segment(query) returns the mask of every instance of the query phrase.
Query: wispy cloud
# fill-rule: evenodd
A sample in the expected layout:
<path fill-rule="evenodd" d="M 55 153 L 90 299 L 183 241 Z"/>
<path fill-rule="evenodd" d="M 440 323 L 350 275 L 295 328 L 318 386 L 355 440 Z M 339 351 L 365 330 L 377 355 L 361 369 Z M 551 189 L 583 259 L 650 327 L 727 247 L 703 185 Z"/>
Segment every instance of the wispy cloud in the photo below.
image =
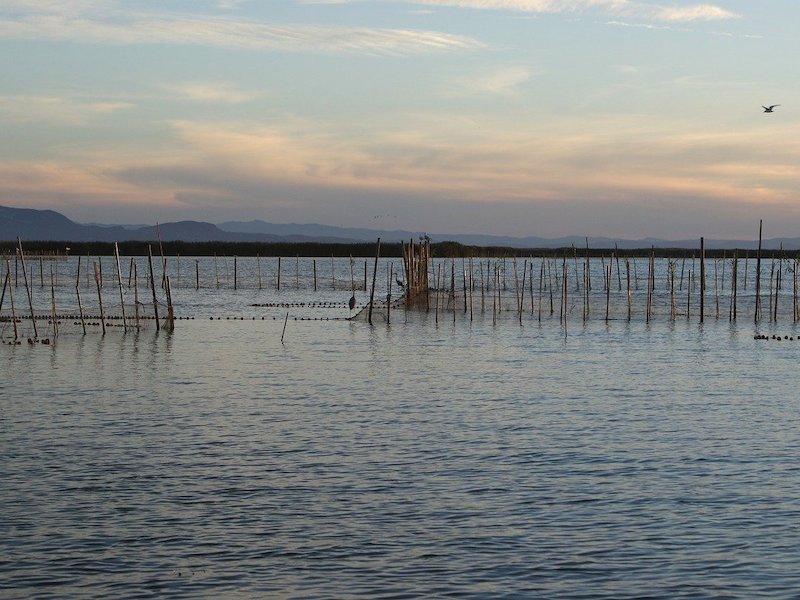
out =
<path fill-rule="evenodd" d="M 510 96 L 515 94 L 518 87 L 528 81 L 532 75 L 532 71 L 529 67 L 521 65 L 501 67 L 472 76 L 462 77 L 455 80 L 459 94 L 486 94 Z"/>
<path fill-rule="evenodd" d="M 346 52 L 395 55 L 408 55 L 428 52 L 472 49 L 482 45 L 470 37 L 426 30 L 309 25 L 301 24 L 275 24 L 230 18 L 172 16 L 118 11 L 104 16 L 96 15 L 89 9 L 96 4 L 88 0 L 79 3 L 75 12 L 64 11 L 64 5 L 40 0 L 13 0 L 13 6 L 0 8 L 0 38 L 61 41 L 123 45 L 140 44 L 167 44 L 209 46 L 239 49 L 266 49 L 299 52 Z"/>
<path fill-rule="evenodd" d="M 625 0 L 407 0 L 412 3 L 432 6 L 455 7 L 470 9 L 501 10 L 535 13 L 572 13 L 599 10 L 613 15 L 667 22 L 684 22 L 720 20 L 738 18 L 737 14 L 715 5 L 701 4 L 680 7 Z"/>
<path fill-rule="evenodd" d="M 0 95 L 0 118 L 9 119 L 15 122 L 37 122 L 58 123 L 72 125 L 82 125 L 96 117 L 134 108 L 134 104 L 128 102 L 88 100 L 66 96 L 42 95 Z"/>
<path fill-rule="evenodd" d="M 252 101 L 259 97 L 261 93 L 249 92 L 238 89 L 234 84 L 228 82 L 194 81 L 189 81 L 176 84 L 169 84 L 164 86 L 165 90 L 178 97 L 197 102 L 208 103 L 240 104 Z"/>
<path fill-rule="evenodd" d="M 720 20 L 739 18 L 739 15 L 714 5 L 702 4 L 693 6 L 677 7 L 673 6 L 667 7 L 653 7 L 652 12 L 652 17 L 657 20 L 673 22 L 705 21 Z"/>

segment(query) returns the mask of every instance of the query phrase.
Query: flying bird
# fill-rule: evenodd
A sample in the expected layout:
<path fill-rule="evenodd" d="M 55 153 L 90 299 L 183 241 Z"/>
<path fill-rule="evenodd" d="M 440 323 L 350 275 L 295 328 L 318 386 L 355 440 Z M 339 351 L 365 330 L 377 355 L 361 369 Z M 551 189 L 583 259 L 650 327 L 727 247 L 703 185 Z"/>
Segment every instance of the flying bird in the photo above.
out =
<path fill-rule="evenodd" d="M 780 106 L 780 104 L 776 104 L 768 107 L 762 105 L 762 109 L 763 108 L 765 113 L 771 113 L 775 111 L 773 109 L 778 106 Z"/>

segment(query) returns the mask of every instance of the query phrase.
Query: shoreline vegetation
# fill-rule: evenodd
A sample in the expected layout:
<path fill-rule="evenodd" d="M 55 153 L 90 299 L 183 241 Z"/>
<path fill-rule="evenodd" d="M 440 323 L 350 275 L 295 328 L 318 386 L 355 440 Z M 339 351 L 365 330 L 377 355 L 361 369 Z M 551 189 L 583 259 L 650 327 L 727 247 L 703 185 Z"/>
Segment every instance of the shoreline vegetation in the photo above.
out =
<path fill-rule="evenodd" d="M 325 256 L 344 257 L 370 257 L 376 254 L 376 242 L 350 243 L 298 242 L 195 242 L 166 241 L 159 243 L 165 256 L 204 256 L 321 257 Z M 589 257 L 594 258 L 607 257 L 612 254 L 619 257 L 653 256 L 657 258 L 689 258 L 700 255 L 700 239 L 696 248 L 645 247 L 632 249 L 579 247 L 575 246 L 556 248 L 521 248 L 498 246 L 481 246 L 467 245 L 456 242 L 439 242 L 430 244 L 432 258 L 507 257 Z M 24 241 L 26 254 L 38 256 L 57 258 L 72 255 L 114 256 L 115 252 L 115 242 Z M 117 243 L 120 254 L 127 256 L 148 256 L 148 247 L 155 249 L 159 245 L 158 241 L 125 241 Z M 705 257 L 718 258 L 755 256 L 755 250 L 730 248 L 726 249 L 705 249 Z M 403 257 L 403 242 L 381 242 L 381 256 L 395 258 Z M 761 249 L 761 258 L 800 258 L 800 250 Z M 0 256 L 13 256 L 17 251 L 17 241 L 0 241 Z"/>

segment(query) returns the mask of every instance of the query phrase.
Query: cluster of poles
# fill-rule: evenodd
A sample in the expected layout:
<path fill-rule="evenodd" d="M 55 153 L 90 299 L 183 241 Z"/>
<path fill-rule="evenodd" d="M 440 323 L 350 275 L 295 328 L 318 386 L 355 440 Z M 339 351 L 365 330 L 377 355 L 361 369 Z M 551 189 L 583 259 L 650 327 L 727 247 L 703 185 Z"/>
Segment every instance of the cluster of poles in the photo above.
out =
<path fill-rule="evenodd" d="M 769 289 L 762 289 L 761 226 L 754 274 L 749 256 L 742 261 L 736 252 L 730 259 L 706 259 L 704 238 L 700 240 L 699 274 L 694 254 L 687 272 L 686 259 L 667 259 L 666 267 L 658 264 L 653 249 L 645 258 L 648 271 L 640 276 L 635 257 L 622 257 L 616 252 L 599 258 L 602 277 L 601 295 L 597 293 L 591 276 L 599 271 L 588 253 L 579 259 L 576 248 L 558 258 L 510 259 L 514 282 L 508 283 L 508 259 L 481 261 L 476 265 L 474 257 L 462 258 L 459 269 L 455 259 L 439 261 L 432 270 L 433 286 L 415 293 L 408 303 L 434 312 L 437 324 L 440 312 L 452 312 L 454 322 L 461 305 L 471 321 L 479 300 L 481 314 L 486 311 L 490 302 L 494 323 L 505 308 L 503 291 L 513 287 L 512 307 L 520 322 L 528 311 L 541 322 L 543 315 L 553 316 L 558 311 L 560 322 L 566 330 L 569 315 L 579 308 L 584 322 L 599 311 L 607 321 L 621 318 L 630 321 L 639 311 L 648 323 L 658 315 L 668 313 L 672 321 L 681 316 L 691 319 L 694 310 L 700 322 L 713 315 L 718 320 L 726 310 L 729 321 L 738 321 L 742 308 L 739 293 L 748 291 L 748 277 L 754 286 L 752 317 L 756 325 L 766 317 L 771 322 L 778 322 L 780 303 L 788 301 L 784 273 L 791 274 L 791 313 L 793 322 L 800 321 L 800 304 L 798 300 L 798 275 L 800 263 L 797 259 L 772 258 L 769 270 Z M 645 307 L 637 309 L 634 302 L 642 296 Z"/>
<path fill-rule="evenodd" d="M 3 279 L 3 289 L 0 298 L 0 312 L 8 295 L 15 343 L 19 338 L 20 334 L 17 324 L 24 318 L 18 315 L 13 289 L 19 286 L 17 265 L 21 265 L 27 310 L 22 306 L 22 313 L 30 320 L 34 336 L 31 341 L 38 342 L 40 335 L 37 319 L 42 318 L 35 313 L 33 305 L 33 271 L 28 271 L 25 261 L 25 253 L 19 237 L 17 241 L 14 277 L 12 282 L 12 271 L 9 257 L 5 258 L 5 275 Z M 133 261 L 129 281 L 133 279 L 134 300 L 133 315 L 127 316 L 118 244 L 115 244 L 114 259 L 116 268 L 123 328 L 127 331 L 129 327 L 140 329 L 144 320 L 150 317 L 142 313 L 143 302 L 139 299 L 138 267 Z M 84 334 L 87 332 L 87 321 L 98 318 L 104 334 L 106 331 L 108 318 L 103 305 L 101 261 L 94 261 L 91 270 L 87 272 L 87 278 L 92 272 L 97 294 L 99 317 L 95 317 L 86 313 L 81 293 L 82 257 L 78 257 L 75 291 L 80 321 Z M 162 277 L 161 286 L 165 293 L 167 310 L 164 328 L 170 331 L 174 329 L 175 318 L 170 279 L 166 272 L 166 259 L 162 253 Z M 51 306 L 49 314 L 45 316 L 52 327 L 52 335 L 57 338 L 59 331 L 59 315 L 56 303 L 56 276 L 51 264 L 49 277 Z M 153 317 L 157 330 L 161 328 L 158 306 L 152 248 L 148 246 L 149 283 L 152 294 Z M 40 256 L 40 286 L 45 287 L 43 262 Z M 89 260 L 87 256 L 86 269 L 89 270 Z"/>
<path fill-rule="evenodd" d="M 654 249 L 638 259 L 646 261 L 646 274 L 633 256 L 621 256 L 616 248 L 609 254 L 592 257 L 587 244 L 585 258 L 574 246 L 557 257 L 477 259 L 473 257 L 434 259 L 430 240 L 402 243 L 402 274 L 394 271 L 394 262 L 386 261 L 386 321 L 391 322 L 393 284 L 397 282 L 406 308 L 433 312 L 438 324 L 441 313 L 451 312 L 454 322 L 462 309 L 471 321 L 478 305 L 482 314 L 491 307 L 494 324 L 502 312 L 515 312 L 521 324 L 525 313 L 539 320 L 557 315 L 565 330 L 578 309 L 584 322 L 604 314 L 605 321 L 643 317 L 647 321 L 668 314 L 671 319 L 697 317 L 701 323 L 707 317 L 720 318 L 726 312 L 730 322 L 751 311 L 755 325 L 766 318 L 772 322 L 791 311 L 793 323 L 799 321 L 798 277 L 800 261 L 785 256 L 771 259 L 767 289 L 763 284 L 760 223 L 758 252 L 754 264 L 750 255 L 706 259 L 705 238 L 700 238 L 699 273 L 694 253 L 687 266 L 687 258 L 657 259 Z M 127 279 L 128 306 L 118 244 L 114 245 L 113 259 L 115 275 L 111 280 L 118 288 L 122 327 L 140 329 L 143 320 L 154 320 L 157 330 L 162 327 L 158 308 L 166 306 L 163 328 L 173 330 L 175 317 L 170 270 L 180 284 L 180 257 L 169 257 L 171 270 L 161 248 L 161 274 L 157 276 L 152 248 L 148 246 L 144 294 L 140 294 L 140 264 L 131 256 Z M 49 276 L 50 298 L 49 314 L 34 312 L 34 267 L 27 264 L 21 240 L 17 241 L 12 272 L 11 256 L 4 257 L 5 269 L 0 309 L 10 305 L 10 319 L 0 316 L 0 320 L 13 323 L 15 341 L 20 336 L 16 325 L 29 317 L 35 340 L 40 336 L 37 320 L 47 319 L 57 337 L 59 318 L 56 304 L 59 273 L 51 263 Z M 201 279 L 200 259 L 194 258 L 193 282 L 184 278 L 184 289 L 220 289 L 224 283 L 225 289 L 287 287 L 281 256 L 270 277 L 262 267 L 262 257 L 249 258 L 243 276 L 238 257 L 233 256 L 233 285 L 230 286 L 229 257 L 224 257 L 223 280 L 217 255 L 213 256 L 213 278 L 209 284 L 209 263 L 204 268 L 205 277 Z M 105 333 L 108 317 L 103 302 L 103 260 L 78 256 L 74 282 L 80 323 L 86 333 L 87 321 L 99 318 L 86 313 L 81 282 L 96 292 L 100 326 Z M 356 288 L 355 261 L 350 256 L 349 279 L 340 270 L 338 278 L 333 256 L 330 260 L 330 288 L 351 290 L 350 310 L 354 309 Z M 372 324 L 381 244 L 378 238 L 371 276 L 372 288 L 363 315 Z M 319 290 L 325 285 L 315 258 L 304 266 L 305 287 Z M 294 288 L 301 289 L 300 257 L 295 257 Z M 46 288 L 45 259 L 39 256 L 39 285 Z M 369 280 L 368 261 L 364 260 L 364 275 L 357 288 L 366 292 Z M 22 284 L 26 293 L 21 306 L 13 291 Z M 165 302 L 159 302 L 158 293 L 164 294 Z M 602 276 L 602 285 L 592 280 Z"/>

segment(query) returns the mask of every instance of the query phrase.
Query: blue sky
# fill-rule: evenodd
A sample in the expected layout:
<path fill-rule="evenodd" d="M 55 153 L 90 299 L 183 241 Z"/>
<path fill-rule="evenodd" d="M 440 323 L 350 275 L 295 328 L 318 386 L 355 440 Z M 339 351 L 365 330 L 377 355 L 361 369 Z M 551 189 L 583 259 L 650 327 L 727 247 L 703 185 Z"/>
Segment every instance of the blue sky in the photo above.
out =
<path fill-rule="evenodd" d="M 567 234 L 624 237 L 754 237 L 761 217 L 768 235 L 800 235 L 800 163 L 797 23 L 800 7 L 796 0 L 720 0 L 716 2 L 605 0 L 332 0 L 328 1 L 190 0 L 4 0 L 0 5 L 0 204 L 55 209 L 78 221 L 145 223 L 183 219 L 303 222 L 458 233 L 558 236 Z M 763 114 L 762 104 L 780 104 L 773 114 Z"/>

